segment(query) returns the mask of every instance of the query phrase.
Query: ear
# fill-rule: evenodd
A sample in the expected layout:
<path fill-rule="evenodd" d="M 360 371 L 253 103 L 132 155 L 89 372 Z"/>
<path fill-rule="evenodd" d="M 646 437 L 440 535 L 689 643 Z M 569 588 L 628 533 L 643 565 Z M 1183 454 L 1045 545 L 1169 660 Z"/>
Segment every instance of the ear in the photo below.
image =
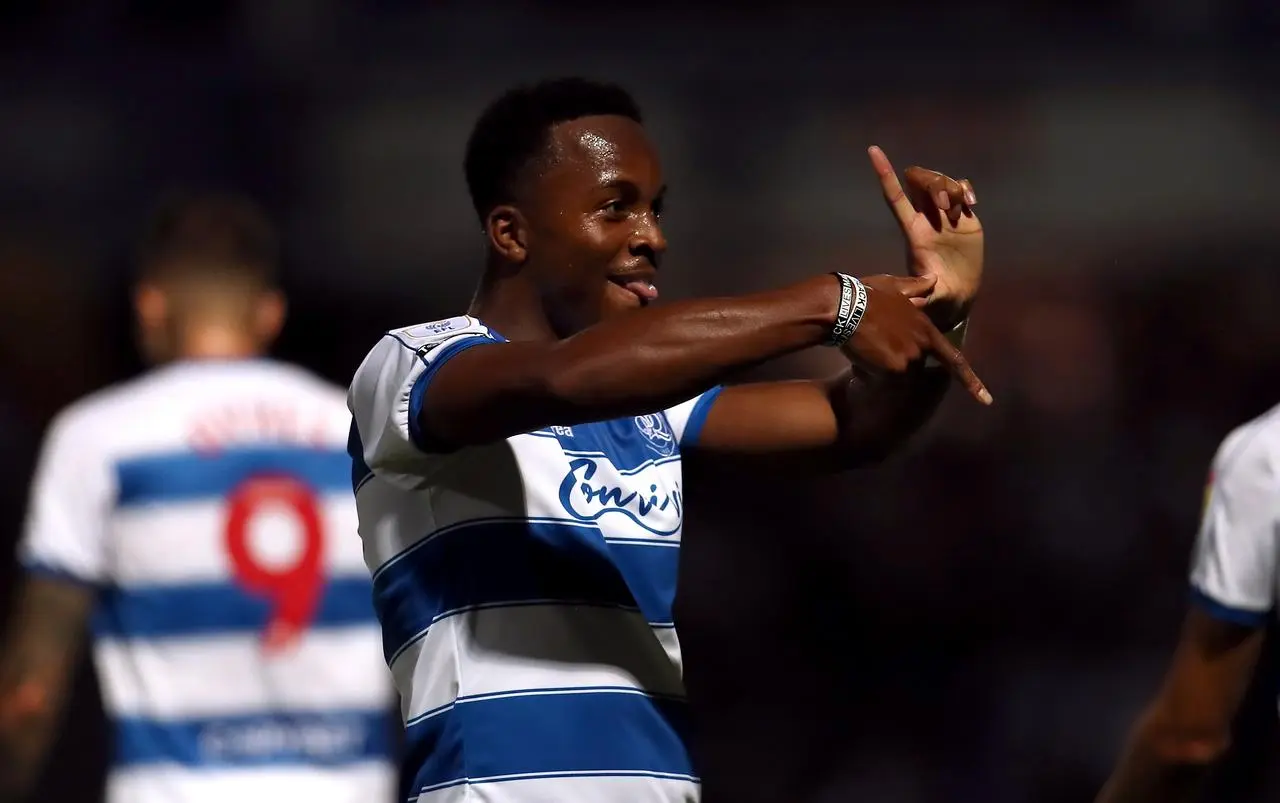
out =
<path fill-rule="evenodd" d="M 167 295 L 155 284 L 148 282 L 144 282 L 135 287 L 133 299 L 134 311 L 140 325 L 144 330 L 157 331 L 165 325 L 169 315 L 169 303 Z"/>
<path fill-rule="evenodd" d="M 528 254 L 528 223 L 522 213 L 513 205 L 501 205 L 492 209 L 485 218 L 485 229 L 491 248 L 506 261 L 515 264 L 523 264 Z"/>
<path fill-rule="evenodd" d="M 273 290 L 262 294 L 256 308 L 254 324 L 259 341 L 265 348 L 277 339 L 283 327 L 287 314 L 287 303 L 282 293 Z"/>

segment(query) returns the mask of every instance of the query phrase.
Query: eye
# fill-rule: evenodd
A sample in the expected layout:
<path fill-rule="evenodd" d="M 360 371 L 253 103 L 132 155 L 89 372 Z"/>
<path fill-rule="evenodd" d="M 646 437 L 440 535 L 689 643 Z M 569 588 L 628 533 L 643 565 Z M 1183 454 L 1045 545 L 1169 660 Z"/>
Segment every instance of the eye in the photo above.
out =
<path fill-rule="evenodd" d="M 665 207 L 665 199 L 659 198 L 654 201 L 652 205 L 652 210 L 655 217 L 659 219 L 662 217 Z"/>
<path fill-rule="evenodd" d="M 626 216 L 628 212 L 627 204 L 621 200 L 612 200 L 604 206 L 604 210 L 609 217 L 617 218 L 621 218 Z"/>

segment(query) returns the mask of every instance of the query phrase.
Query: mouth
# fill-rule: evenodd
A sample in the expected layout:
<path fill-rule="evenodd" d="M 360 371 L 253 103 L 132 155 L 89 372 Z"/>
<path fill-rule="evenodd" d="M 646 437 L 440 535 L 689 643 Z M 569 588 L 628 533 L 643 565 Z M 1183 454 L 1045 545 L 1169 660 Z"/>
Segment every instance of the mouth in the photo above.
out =
<path fill-rule="evenodd" d="M 609 282 L 638 299 L 641 305 L 645 305 L 657 298 L 659 294 L 653 282 L 654 274 L 648 271 L 622 273 L 608 276 Z"/>

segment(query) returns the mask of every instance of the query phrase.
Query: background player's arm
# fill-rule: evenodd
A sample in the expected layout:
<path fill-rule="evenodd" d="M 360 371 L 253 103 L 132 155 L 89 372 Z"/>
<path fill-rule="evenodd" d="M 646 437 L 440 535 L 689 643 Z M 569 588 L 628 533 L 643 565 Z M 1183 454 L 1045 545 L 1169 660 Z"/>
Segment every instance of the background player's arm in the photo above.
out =
<path fill-rule="evenodd" d="M 18 554 L 28 573 L 19 587 L 0 650 L 0 802 L 9 803 L 33 784 L 51 741 L 78 657 L 96 589 L 105 575 L 105 521 L 115 492 L 113 476 L 99 440 L 106 429 L 98 419 L 74 411 L 56 418 L 45 440 L 33 482 L 25 528 Z"/>
<path fill-rule="evenodd" d="M 0 647 L 0 802 L 9 803 L 22 799 L 34 783 L 56 729 L 84 639 L 85 626 L 94 601 L 93 588 L 79 582 L 32 574 L 23 581 L 14 600 L 14 607 Z"/>
<path fill-rule="evenodd" d="M 1098 803 L 1177 803 L 1195 800 L 1209 771 L 1227 749 L 1232 721 L 1250 681 L 1263 644 L 1264 630 L 1220 620 L 1201 610 L 1193 609 L 1188 616 L 1171 666 L 1159 692 L 1139 718 L 1120 761 L 1098 799 Z"/>
<path fill-rule="evenodd" d="M 1196 789 L 1228 747 L 1231 726 L 1258 659 L 1266 625 L 1274 609 L 1277 574 L 1277 538 L 1280 534 L 1280 485 L 1267 438 L 1248 425 L 1226 438 L 1214 462 L 1213 480 L 1198 539 L 1191 575 L 1193 607 L 1187 618 L 1174 658 L 1159 692 L 1141 716 L 1114 773 L 1100 795 L 1099 803 L 1171 803 L 1195 799 Z"/>

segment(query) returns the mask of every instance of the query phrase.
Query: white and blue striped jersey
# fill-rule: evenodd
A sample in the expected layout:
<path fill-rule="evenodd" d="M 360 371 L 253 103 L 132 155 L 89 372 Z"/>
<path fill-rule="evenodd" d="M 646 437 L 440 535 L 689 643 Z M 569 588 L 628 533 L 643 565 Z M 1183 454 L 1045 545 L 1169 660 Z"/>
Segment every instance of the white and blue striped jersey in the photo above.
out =
<path fill-rule="evenodd" d="M 86 398 L 61 413 L 49 429 L 38 467 L 19 558 L 27 568 L 96 587 L 97 605 L 92 625 L 94 656 L 115 749 L 106 794 L 107 803 L 243 803 L 391 801 L 395 794 L 394 691 L 382 657 L 369 577 L 361 555 L 345 443 L 350 420 L 342 391 L 297 368 L 265 360 L 179 362 Z"/>
<path fill-rule="evenodd" d="M 1223 620 L 1254 627 L 1264 627 L 1273 614 L 1280 591 L 1280 406 L 1236 429 L 1223 441 L 1215 458 L 1191 571 L 1192 596 L 1202 609 Z"/>
<path fill-rule="evenodd" d="M 382 630 L 385 655 L 400 694 L 406 737 L 403 797 L 417 803 L 580 803 L 697 801 L 701 787 L 687 750 L 689 721 L 680 652 L 672 616 L 683 515 L 681 451 L 695 440 L 718 389 L 654 415 L 542 429 L 483 446 L 441 452 L 427 442 L 417 425 L 423 395 L 438 367 L 465 349 L 499 343 L 503 338 L 475 319 L 465 316 L 388 332 L 365 357 L 349 391 L 360 528 Z"/>

